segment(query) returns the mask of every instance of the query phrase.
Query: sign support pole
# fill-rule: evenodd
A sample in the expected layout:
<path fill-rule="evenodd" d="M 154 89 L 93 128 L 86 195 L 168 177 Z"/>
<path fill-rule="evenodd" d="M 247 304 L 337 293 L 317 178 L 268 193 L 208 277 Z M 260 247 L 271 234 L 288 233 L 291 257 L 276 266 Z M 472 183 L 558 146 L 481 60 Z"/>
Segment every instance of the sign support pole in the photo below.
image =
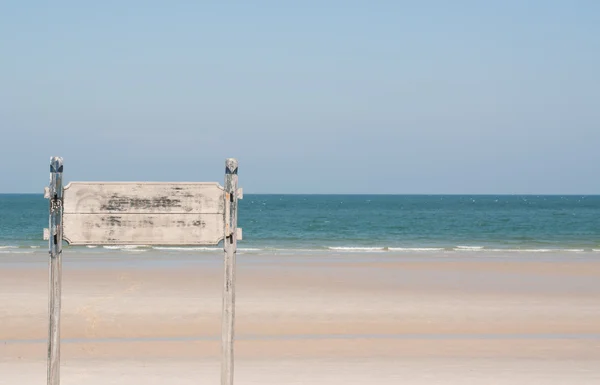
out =
<path fill-rule="evenodd" d="M 235 269 L 237 246 L 237 220 L 238 184 L 238 163 L 236 159 L 226 159 L 225 182 L 224 188 L 225 192 L 225 201 L 224 256 L 224 279 L 222 325 L 222 352 L 221 375 L 221 385 L 233 385 L 234 363 L 234 332 L 235 310 Z"/>
<path fill-rule="evenodd" d="M 50 255 L 49 268 L 49 325 L 48 348 L 48 360 L 47 385 L 59 385 L 60 381 L 60 323 L 61 301 L 62 271 L 62 250 L 63 228 L 62 222 L 63 210 L 63 160 L 59 157 L 52 157 L 50 163 L 49 205 L 50 209 L 49 228 L 49 251 Z"/>

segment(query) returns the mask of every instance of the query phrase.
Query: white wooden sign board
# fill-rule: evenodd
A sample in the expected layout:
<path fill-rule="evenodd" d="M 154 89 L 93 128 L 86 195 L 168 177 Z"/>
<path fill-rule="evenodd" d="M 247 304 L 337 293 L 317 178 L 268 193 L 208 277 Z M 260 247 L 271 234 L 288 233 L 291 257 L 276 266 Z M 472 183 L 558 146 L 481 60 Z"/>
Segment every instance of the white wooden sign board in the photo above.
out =
<path fill-rule="evenodd" d="M 217 245 L 224 237 L 226 204 L 224 188 L 216 183 L 146 183 L 73 182 L 64 188 L 63 239 L 72 245 L 105 244 L 121 245 L 126 244 L 153 245 Z"/>
<path fill-rule="evenodd" d="M 237 178 L 238 165 L 236 159 L 227 159 L 226 164 L 225 186 L 210 182 L 171 183 L 149 182 L 72 182 L 63 188 L 62 183 L 63 163 L 62 158 L 52 157 L 50 168 L 51 184 L 45 191 L 45 197 L 50 200 L 50 228 L 44 230 L 44 238 L 49 240 L 50 250 L 50 292 L 49 303 L 50 315 L 48 357 L 48 385 L 59 385 L 61 276 L 62 239 L 73 245 L 216 245 L 223 240 L 225 255 L 225 267 L 223 301 L 223 336 L 222 385 L 233 385 L 233 347 L 235 263 L 237 240 L 241 239 L 241 229 L 237 229 L 237 200 L 242 198 L 242 190 L 237 188 Z"/>

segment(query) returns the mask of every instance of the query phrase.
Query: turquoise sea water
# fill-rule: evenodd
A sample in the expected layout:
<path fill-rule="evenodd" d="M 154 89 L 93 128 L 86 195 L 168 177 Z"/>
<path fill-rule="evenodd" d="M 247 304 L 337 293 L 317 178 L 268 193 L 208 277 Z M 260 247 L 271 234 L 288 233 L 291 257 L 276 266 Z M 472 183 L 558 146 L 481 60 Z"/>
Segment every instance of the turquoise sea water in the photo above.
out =
<path fill-rule="evenodd" d="M 244 238 L 238 247 L 249 250 L 393 251 L 428 251 L 477 250 L 536 251 L 565 250 L 583 252 L 600 253 L 600 196 L 512 196 L 402 195 L 248 195 L 240 202 L 239 226 L 243 228 Z M 0 251 L 12 249 L 45 249 L 47 242 L 42 241 L 42 229 L 48 226 L 48 202 L 40 195 L 8 195 L 0 195 Z"/>

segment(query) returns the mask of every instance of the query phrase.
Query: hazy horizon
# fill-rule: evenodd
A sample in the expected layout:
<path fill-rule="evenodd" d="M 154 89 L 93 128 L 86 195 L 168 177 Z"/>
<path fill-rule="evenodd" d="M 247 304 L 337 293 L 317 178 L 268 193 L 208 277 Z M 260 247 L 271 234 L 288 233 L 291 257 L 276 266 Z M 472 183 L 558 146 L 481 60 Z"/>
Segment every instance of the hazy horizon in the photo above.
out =
<path fill-rule="evenodd" d="M 479 194 L 459 193 L 434 193 L 430 194 L 426 193 L 284 193 L 270 192 L 266 193 L 256 192 L 244 192 L 244 196 L 266 196 L 270 195 L 277 196 L 474 196 L 491 197 L 495 196 L 502 197 L 514 196 L 535 197 L 585 197 L 600 197 L 600 194 L 517 194 L 505 194 L 483 193 Z M 37 195 L 41 197 L 45 194 L 42 193 L 30 192 L 0 192 L 0 195 Z"/>
<path fill-rule="evenodd" d="M 301 3 L 214 1 L 192 4 L 145 1 L 86 3 L 67 1 L 56 5 L 34 0 L 0 4 L 0 85 L 0 129 L 6 171 L 0 179 L 0 193 L 41 193 L 48 182 L 49 156 L 65 158 L 65 182 L 79 180 L 132 181 L 223 181 L 225 157 L 239 158 L 240 184 L 247 193 L 382 194 L 599 195 L 600 133 L 600 3 L 592 1 L 472 1 L 378 2 L 306 1 Z"/>

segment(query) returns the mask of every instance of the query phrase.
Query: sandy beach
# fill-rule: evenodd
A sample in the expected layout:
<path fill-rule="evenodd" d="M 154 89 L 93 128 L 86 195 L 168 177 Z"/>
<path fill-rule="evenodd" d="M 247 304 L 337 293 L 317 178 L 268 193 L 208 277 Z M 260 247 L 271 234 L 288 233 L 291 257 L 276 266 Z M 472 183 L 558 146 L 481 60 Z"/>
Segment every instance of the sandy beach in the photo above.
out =
<path fill-rule="evenodd" d="M 600 384 L 600 261 L 595 254 L 561 253 L 397 253 L 365 253 L 243 254 L 238 255 L 235 384 Z M 61 384 L 176 384 L 219 383 L 220 328 L 222 272 L 221 255 L 208 253 L 90 252 L 74 249 L 65 251 L 63 269 L 62 355 Z M 47 256 L 42 252 L 25 255 L 0 255 L 0 384 L 45 384 L 47 323 Z"/>

